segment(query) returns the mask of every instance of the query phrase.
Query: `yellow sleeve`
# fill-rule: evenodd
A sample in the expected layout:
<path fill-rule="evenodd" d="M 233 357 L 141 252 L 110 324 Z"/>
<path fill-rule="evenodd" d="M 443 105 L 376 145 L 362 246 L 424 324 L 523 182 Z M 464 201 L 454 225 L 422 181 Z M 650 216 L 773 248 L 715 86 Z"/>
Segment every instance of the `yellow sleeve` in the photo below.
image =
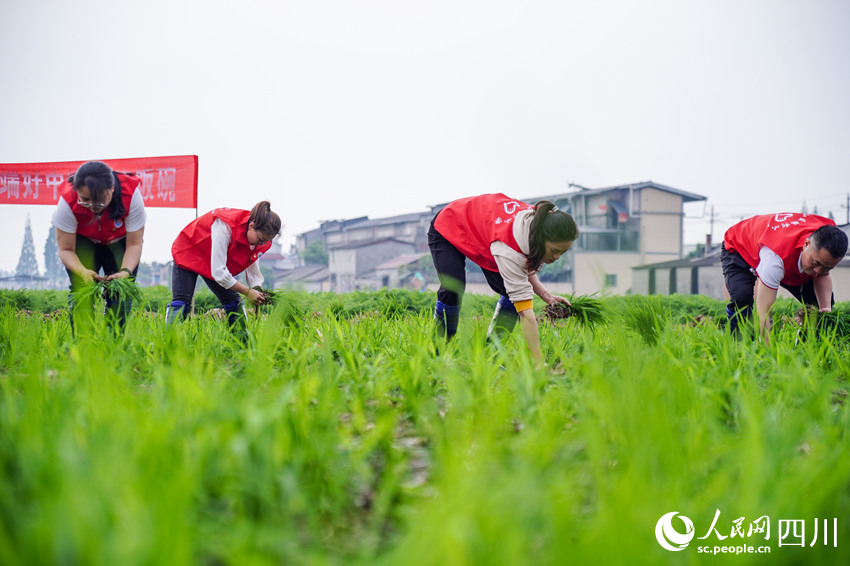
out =
<path fill-rule="evenodd" d="M 514 303 L 514 306 L 517 312 L 521 312 L 532 308 L 533 300 L 525 300 Z"/>

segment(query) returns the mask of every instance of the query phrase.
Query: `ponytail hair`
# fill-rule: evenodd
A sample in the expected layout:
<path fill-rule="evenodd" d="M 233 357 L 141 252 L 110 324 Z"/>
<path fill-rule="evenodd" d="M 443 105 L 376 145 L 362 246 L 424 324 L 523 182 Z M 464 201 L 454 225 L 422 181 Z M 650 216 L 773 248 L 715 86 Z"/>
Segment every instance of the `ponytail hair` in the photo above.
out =
<path fill-rule="evenodd" d="M 261 201 L 254 206 L 250 213 L 249 222 L 253 222 L 255 230 L 262 232 L 267 235 L 274 234 L 276 237 L 281 228 L 281 220 L 279 216 L 271 210 L 269 201 Z"/>
<path fill-rule="evenodd" d="M 527 257 L 527 267 L 530 272 L 538 270 L 542 263 L 546 251 L 545 242 L 572 242 L 577 239 L 579 232 L 576 222 L 569 214 L 560 210 L 551 201 L 541 200 L 534 205 L 534 213 L 529 232 L 529 253 Z"/>
<path fill-rule="evenodd" d="M 127 212 L 123 204 L 120 182 L 116 173 L 106 163 L 99 161 L 89 161 L 81 165 L 76 172 L 68 177 L 68 182 L 76 193 L 83 186 L 87 187 L 93 202 L 101 202 L 104 194 L 111 188 L 115 189 L 108 207 L 110 219 L 117 219 L 125 217 Z"/>

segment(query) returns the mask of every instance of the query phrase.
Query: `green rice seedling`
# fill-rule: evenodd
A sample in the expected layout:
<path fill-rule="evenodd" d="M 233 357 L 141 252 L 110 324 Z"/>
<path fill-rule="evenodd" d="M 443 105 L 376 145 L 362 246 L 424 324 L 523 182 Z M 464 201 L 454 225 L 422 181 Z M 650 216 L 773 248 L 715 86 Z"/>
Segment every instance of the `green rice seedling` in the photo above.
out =
<path fill-rule="evenodd" d="M 562 303 L 553 303 L 546 306 L 543 311 L 543 316 L 551 321 L 572 317 L 581 324 L 591 329 L 595 326 L 605 322 L 605 312 L 602 302 L 589 296 L 571 296 L 567 299 L 571 302 L 569 306 Z"/>
<path fill-rule="evenodd" d="M 298 324 L 287 323 L 287 298 L 249 324 L 255 340 L 249 349 L 234 343 L 226 326 L 201 316 L 167 328 L 159 316 L 133 316 L 120 336 L 106 333 L 94 340 L 72 339 L 66 317 L 19 316 L 12 307 L 0 309 L 0 345 L 0 559 L 1 564 L 83 563 L 88 564 L 337 564 L 422 565 L 440 563 L 504 565 L 529 564 L 695 564 L 705 562 L 701 546 L 768 546 L 770 564 L 845 564 L 850 559 L 847 479 L 850 475 L 849 344 L 830 335 L 795 345 L 796 329 L 777 327 L 770 343 L 733 339 L 717 328 L 667 324 L 680 319 L 674 301 L 642 297 L 602 298 L 607 324 L 540 325 L 547 368 L 535 368 L 517 332 L 498 349 L 483 344 L 494 297 L 469 297 L 467 317 L 454 339 L 433 355 L 431 309 L 402 316 L 307 316 Z M 693 521 L 695 538 L 680 553 L 663 549 L 654 534 L 660 518 L 674 510 Z M 357 307 L 354 296 L 294 294 L 308 312 L 322 312 L 337 301 L 363 314 L 374 310 L 380 294 Z M 805 521 L 806 546 L 779 545 L 780 519 Z M 623 305 L 656 313 L 646 324 L 656 332 L 651 348 Z M 770 517 L 770 539 L 746 529 L 760 517 Z M 764 555 L 740 554 L 728 562 L 762 564 Z M 828 545 L 823 544 L 823 518 L 828 518 Z M 740 517 L 743 534 L 731 535 Z M 814 546 L 813 520 L 821 521 Z"/>
<path fill-rule="evenodd" d="M 132 277 L 125 277 L 106 280 L 99 282 L 102 288 L 102 292 L 104 299 L 116 301 L 129 301 L 138 302 L 142 300 L 142 294 L 140 289 Z"/>
<path fill-rule="evenodd" d="M 625 326 L 631 329 L 637 334 L 650 346 L 656 345 L 663 331 L 671 319 L 671 312 L 657 296 L 643 297 L 630 296 L 624 299 L 620 306 L 620 315 Z"/>

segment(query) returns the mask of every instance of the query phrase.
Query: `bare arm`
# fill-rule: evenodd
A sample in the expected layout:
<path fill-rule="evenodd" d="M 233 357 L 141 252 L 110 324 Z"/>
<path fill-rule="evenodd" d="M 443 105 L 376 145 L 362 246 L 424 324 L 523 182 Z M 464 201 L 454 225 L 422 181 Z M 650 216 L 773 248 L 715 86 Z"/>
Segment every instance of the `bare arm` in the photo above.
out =
<path fill-rule="evenodd" d="M 760 334 L 763 336 L 766 342 L 768 341 L 768 333 L 771 327 L 770 310 L 775 302 L 777 295 L 777 290 L 769 288 L 759 279 L 756 284 L 755 293 L 755 300 Z"/>
<path fill-rule="evenodd" d="M 245 296 L 249 303 L 256 305 L 257 304 L 263 304 L 265 300 L 264 295 L 258 291 L 247 286 L 237 280 L 235 284 L 230 288 Z"/>
<path fill-rule="evenodd" d="M 93 280 L 100 280 L 100 276 L 94 271 L 85 267 L 81 262 L 75 251 L 77 234 L 63 231 L 57 228 L 56 233 L 58 252 L 60 260 L 68 270 L 82 278 L 85 282 L 89 282 Z"/>
<path fill-rule="evenodd" d="M 569 301 L 566 298 L 554 295 L 546 289 L 540 281 L 537 275 L 533 274 L 528 277 L 528 281 L 531 283 L 533 291 L 536 294 L 548 304 L 556 303 L 558 302 L 570 305 Z"/>
<path fill-rule="evenodd" d="M 519 312 L 520 322 L 523 335 L 527 345 L 536 363 L 542 364 L 542 354 L 540 345 L 539 334 L 536 318 L 532 309 L 527 309 Z"/>
<path fill-rule="evenodd" d="M 132 272 L 139 266 L 142 251 L 144 228 L 135 231 L 126 233 L 126 246 L 122 262 L 120 269 L 126 269 Z M 120 271 L 111 275 L 106 279 L 112 279 L 128 277 L 130 274 L 125 271 Z"/>
<path fill-rule="evenodd" d="M 831 304 L 832 300 L 833 286 L 831 277 L 829 274 L 826 275 L 815 277 L 813 281 L 813 286 L 815 294 L 816 295 L 820 312 L 826 312 L 831 311 L 832 306 Z"/>

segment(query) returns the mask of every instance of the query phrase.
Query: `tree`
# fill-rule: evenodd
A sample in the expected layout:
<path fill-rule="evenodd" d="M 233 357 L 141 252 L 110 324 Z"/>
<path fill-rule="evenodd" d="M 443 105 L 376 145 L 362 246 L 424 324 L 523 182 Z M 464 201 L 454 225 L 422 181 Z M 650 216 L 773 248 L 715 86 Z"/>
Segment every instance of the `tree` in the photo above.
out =
<path fill-rule="evenodd" d="M 21 276 L 38 276 L 39 274 L 32 234 L 31 223 L 28 215 L 25 228 L 24 240 L 21 253 L 16 271 L 16 275 Z"/>
<path fill-rule="evenodd" d="M 56 286 L 56 282 L 62 275 L 64 271 L 64 267 L 59 257 L 55 230 L 52 226 L 49 230 L 49 234 L 44 246 L 45 275 L 50 280 L 51 286 Z"/>
<path fill-rule="evenodd" d="M 323 265 L 327 265 L 329 261 L 328 253 L 324 249 L 324 245 L 322 240 L 313 240 L 300 254 L 301 258 L 306 264 Z"/>

